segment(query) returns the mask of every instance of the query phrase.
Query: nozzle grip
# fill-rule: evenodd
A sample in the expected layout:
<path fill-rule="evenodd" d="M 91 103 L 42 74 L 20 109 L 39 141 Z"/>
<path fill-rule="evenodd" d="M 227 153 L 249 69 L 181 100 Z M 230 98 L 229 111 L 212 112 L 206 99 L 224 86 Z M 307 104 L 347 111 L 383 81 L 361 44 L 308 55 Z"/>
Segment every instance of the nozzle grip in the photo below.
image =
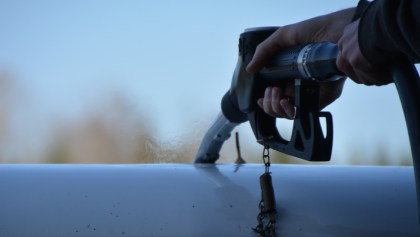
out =
<path fill-rule="evenodd" d="M 259 79 L 263 79 L 267 85 L 277 85 L 281 82 L 292 81 L 296 78 L 302 78 L 302 73 L 299 69 L 298 61 L 299 55 L 302 50 L 307 45 L 301 45 L 286 49 L 281 51 L 274 56 L 272 58 L 258 74 Z"/>
<path fill-rule="evenodd" d="M 248 113 L 248 118 L 258 142 L 283 153 L 310 161 L 329 161 L 331 156 L 332 148 L 333 134 L 332 115 L 328 112 L 319 112 L 318 105 L 318 82 L 302 81 L 295 84 L 295 101 L 296 115 L 294 119 L 292 134 L 290 141 L 283 138 L 277 129 L 276 124 L 276 118 L 267 114 L 259 107 L 251 113 Z M 320 123 L 320 118 L 325 118 L 325 135 Z"/>
<path fill-rule="evenodd" d="M 336 61 L 339 50 L 336 44 L 329 42 L 323 42 L 317 43 L 303 45 L 299 45 L 294 47 L 282 50 L 271 59 L 261 71 L 258 76 L 263 79 L 267 85 L 275 85 L 282 81 L 289 81 L 298 78 L 307 80 L 326 81 L 336 80 L 346 76 L 336 67 Z"/>

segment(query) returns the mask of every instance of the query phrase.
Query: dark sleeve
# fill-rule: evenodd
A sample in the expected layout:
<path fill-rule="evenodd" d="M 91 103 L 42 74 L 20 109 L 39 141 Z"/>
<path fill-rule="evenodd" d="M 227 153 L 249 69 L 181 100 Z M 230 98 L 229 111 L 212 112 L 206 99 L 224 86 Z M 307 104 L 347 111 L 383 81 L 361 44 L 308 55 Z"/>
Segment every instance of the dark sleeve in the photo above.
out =
<path fill-rule="evenodd" d="M 408 58 L 414 63 L 420 62 L 420 0 L 377 0 L 368 5 L 361 15 L 358 34 L 360 49 L 364 56 L 371 62 L 377 64 L 385 64 L 403 58 Z"/>

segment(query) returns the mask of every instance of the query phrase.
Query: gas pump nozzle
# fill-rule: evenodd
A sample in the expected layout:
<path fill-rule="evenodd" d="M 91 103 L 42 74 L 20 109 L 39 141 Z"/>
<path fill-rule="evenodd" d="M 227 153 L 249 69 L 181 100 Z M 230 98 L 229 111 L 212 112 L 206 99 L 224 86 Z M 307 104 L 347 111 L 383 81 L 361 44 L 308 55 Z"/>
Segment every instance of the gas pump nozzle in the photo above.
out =
<path fill-rule="evenodd" d="M 216 127 L 222 130 L 228 126 L 229 132 L 238 124 L 249 121 L 258 142 L 280 152 L 310 161 L 329 161 L 331 156 L 333 131 L 332 118 L 330 112 L 321 112 L 319 105 L 319 82 L 335 81 L 346 76 L 336 68 L 336 58 L 339 50 L 336 45 L 330 42 L 325 42 L 302 45 L 283 50 L 272 58 L 260 72 L 253 74 L 246 72 L 245 68 L 252 59 L 257 46 L 274 32 L 278 27 L 263 27 L 247 29 L 240 35 L 239 44 L 239 56 L 232 80 L 231 88 L 224 96 L 222 100 L 222 113 L 216 121 L 224 122 Z M 278 131 L 276 125 L 276 118 L 265 113 L 257 104 L 257 99 L 263 97 L 265 88 L 269 86 L 280 86 L 288 82 L 294 82 L 295 90 L 294 100 L 295 114 L 293 129 L 290 141 L 284 139 Z M 204 138 L 194 162 L 214 162 L 223 143 L 218 135 L 218 150 L 206 151 L 209 147 L 209 142 Z M 320 117 L 325 119 L 325 135 L 320 123 Z M 211 153 L 212 160 L 204 158 Z M 216 136 L 220 132 L 212 131 Z M 225 135 L 226 139 L 230 136 Z"/>

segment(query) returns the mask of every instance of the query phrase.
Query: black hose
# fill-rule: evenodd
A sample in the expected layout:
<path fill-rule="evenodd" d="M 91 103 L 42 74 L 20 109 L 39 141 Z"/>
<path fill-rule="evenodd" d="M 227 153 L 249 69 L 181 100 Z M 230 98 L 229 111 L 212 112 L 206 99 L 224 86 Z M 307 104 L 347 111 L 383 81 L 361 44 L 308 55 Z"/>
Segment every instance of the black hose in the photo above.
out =
<path fill-rule="evenodd" d="M 418 212 L 420 217 L 420 81 L 418 73 L 415 67 L 412 63 L 406 62 L 398 62 L 391 65 L 390 70 L 391 73 L 400 98 L 404 114 L 409 137 L 413 162 L 414 172 L 416 184 L 418 207 Z"/>

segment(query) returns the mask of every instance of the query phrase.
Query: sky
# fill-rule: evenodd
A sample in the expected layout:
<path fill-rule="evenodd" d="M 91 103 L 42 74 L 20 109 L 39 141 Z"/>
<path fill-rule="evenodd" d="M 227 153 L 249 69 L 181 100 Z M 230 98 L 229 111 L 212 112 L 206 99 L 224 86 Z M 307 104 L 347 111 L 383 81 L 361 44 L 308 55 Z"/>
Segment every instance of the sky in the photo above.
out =
<path fill-rule="evenodd" d="M 220 110 L 220 100 L 229 87 L 236 62 L 238 37 L 246 28 L 264 26 L 281 26 L 356 5 L 356 1 L 349 0 L 333 1 L 329 0 L 263 1 L 238 0 L 228 1 L 167 1 L 161 0 L 139 1 L 46 1 L 0 0 L 0 72 L 6 72 L 12 75 L 22 92 L 16 95 L 24 109 L 13 118 L 13 130 L 18 138 L 35 145 L 42 145 L 43 138 L 48 136 L 51 124 L 57 120 L 83 117 L 93 104 L 100 104 L 105 98 L 114 94 L 124 95 L 145 114 L 153 119 L 156 134 L 160 139 L 169 141 L 190 131 L 192 123 L 207 126 Z M 348 79 L 342 96 L 334 103 L 325 109 L 334 115 L 334 138 L 333 159 L 339 163 L 354 158 L 360 160 L 369 159 L 381 148 L 392 157 L 409 151 L 409 141 L 397 92 L 393 84 L 381 87 L 370 87 L 358 85 Z M 241 139 L 248 149 L 260 152 L 262 148 L 256 144 L 248 124 L 242 124 L 238 129 L 241 133 Z M 278 120 L 279 126 L 291 126 L 291 122 Z"/>

